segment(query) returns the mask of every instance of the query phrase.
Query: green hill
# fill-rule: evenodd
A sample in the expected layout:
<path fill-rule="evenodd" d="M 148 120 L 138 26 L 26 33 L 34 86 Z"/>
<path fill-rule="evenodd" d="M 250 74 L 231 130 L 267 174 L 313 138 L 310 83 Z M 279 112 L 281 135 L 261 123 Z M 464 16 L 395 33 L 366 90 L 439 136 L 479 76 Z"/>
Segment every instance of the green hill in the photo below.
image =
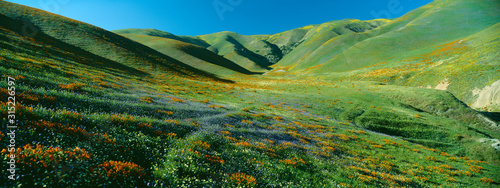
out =
<path fill-rule="evenodd" d="M 136 34 L 161 37 L 180 41 L 204 47 L 232 61 L 249 70 L 263 72 L 270 70 L 270 66 L 280 62 L 280 65 L 284 65 L 296 63 L 296 59 L 301 59 L 305 55 L 311 53 L 324 43 L 337 36 L 352 33 L 362 32 L 376 28 L 388 22 L 387 20 L 361 21 L 357 20 L 344 20 L 340 21 L 334 21 L 322 24 L 308 26 L 272 35 L 258 35 L 248 36 L 242 35 L 232 32 L 223 32 L 193 37 L 187 36 L 176 36 L 167 32 L 149 29 L 128 29 L 113 31 L 120 34 Z M 143 43 L 146 41 L 142 40 L 137 42 Z"/>
<path fill-rule="evenodd" d="M 310 76 L 314 75 L 333 78 L 382 81 L 393 84 L 436 88 L 440 83 L 445 82 L 450 83 L 446 89 L 456 95 L 462 100 L 476 108 L 485 108 L 495 111 L 499 110 L 500 100 L 494 97 L 485 102 L 477 101 L 478 97 L 473 91 L 487 87 L 500 79 L 498 72 L 499 61 L 498 56 L 494 49 L 498 49 L 498 27 L 493 26 L 500 22 L 498 11 L 499 3 L 495 1 L 436 1 L 409 13 L 375 30 L 350 35 L 346 35 L 333 38 L 316 49 L 313 54 L 306 56 L 290 68 L 291 72 L 302 72 Z M 285 59 L 276 66 L 286 66 L 290 65 Z M 488 105 L 478 105 L 490 102 Z"/>
<path fill-rule="evenodd" d="M 333 21 L 322 24 L 308 26 L 272 35 L 264 35 L 246 36 L 230 32 L 223 32 L 200 36 L 176 36 L 169 33 L 150 29 L 143 30 L 137 29 L 121 30 L 122 33 L 131 33 L 162 37 L 189 43 L 206 48 L 251 71 L 266 72 L 272 69 L 313 77 L 319 77 L 332 80 L 366 80 L 381 81 L 386 83 L 419 87 L 443 89 L 450 91 L 473 108 L 485 111 L 500 111 L 500 100 L 496 94 L 498 77 L 498 54 L 490 51 L 497 48 L 498 29 L 494 25 L 500 22 L 498 11 L 498 1 L 467 2 L 438 0 L 418 9 L 414 10 L 399 18 L 392 20 L 381 19 L 368 21 L 352 20 Z M 478 57 L 483 57 L 483 63 L 477 63 Z"/>
<path fill-rule="evenodd" d="M 498 11 L 498 2 L 492 1 L 450 1 L 438 0 L 394 20 L 373 20 L 369 21 L 351 20 L 332 21 L 322 24 L 308 26 L 272 35 L 245 36 L 230 32 L 225 32 L 193 37 L 185 36 L 179 37 L 168 33 L 155 30 L 132 30 L 127 32 L 168 38 L 185 42 L 204 47 L 252 71 L 267 71 L 269 67 L 308 76 L 332 79 L 375 80 L 393 84 L 446 89 L 474 108 L 490 111 L 500 111 L 500 101 L 495 93 L 497 87 L 494 83 L 500 79 L 496 67 L 498 63 L 498 54 L 492 53 L 490 49 L 498 49 L 496 42 L 498 30 L 494 25 L 500 22 Z M 478 42 L 472 41 L 476 38 L 467 39 L 482 32 L 487 34 Z M 476 63 L 482 52 L 486 64 Z M 457 66 L 464 68 L 451 70 L 445 69 Z M 463 41 L 458 46 L 453 46 L 459 41 Z M 475 53 L 466 51 L 475 48 Z M 475 80 L 476 75 L 485 75 Z M 489 46 L 479 46 L 485 43 Z M 474 80 L 474 85 L 469 81 Z M 484 90 L 482 94 L 477 93 Z"/>
<path fill-rule="evenodd" d="M 156 30 L 144 29 L 146 30 L 136 29 L 126 29 L 122 30 L 113 31 L 119 34 L 136 34 L 140 35 L 160 37 L 179 41 L 199 46 L 206 48 L 214 53 L 224 57 L 225 59 L 231 61 L 248 70 L 258 72 L 264 72 L 270 69 L 267 67 L 272 64 L 270 62 L 263 54 L 268 51 L 260 52 L 259 47 L 270 47 L 264 43 L 254 38 L 229 32 L 224 32 L 208 35 L 191 37 L 189 36 L 176 36 L 166 32 Z M 155 45 L 155 49 L 162 48 L 160 44 Z M 143 39 L 138 42 L 150 43 Z M 165 46 L 169 46 L 170 44 L 164 42 Z M 257 41 L 255 45 L 253 40 Z M 137 37 L 133 38 L 137 40 Z"/>
<path fill-rule="evenodd" d="M 299 45 L 297 46 L 282 59 L 278 63 L 276 66 L 291 66 L 300 65 L 295 69 L 308 68 L 303 64 L 310 64 L 307 60 L 310 57 L 327 57 L 341 52 L 342 51 L 341 47 L 352 44 L 350 41 L 342 41 L 339 45 L 338 43 L 334 46 L 328 46 L 328 52 L 322 53 L 317 52 L 321 48 L 327 43 L 331 43 L 333 39 L 344 37 L 351 40 L 354 33 L 362 33 L 366 31 L 372 30 L 386 24 L 389 20 L 375 20 L 371 21 L 349 20 L 341 20 L 339 21 L 334 21 L 314 26 L 305 27 L 310 28 L 301 40 Z M 270 38 L 279 37 L 278 42 L 282 38 L 287 38 L 288 33 L 286 32 L 283 34 L 278 34 Z"/>
<path fill-rule="evenodd" d="M 496 1 L 464 1 L 436 1 L 395 20 L 343 20 L 308 26 L 273 35 L 245 36 L 229 32 L 198 36 L 177 36 L 158 30 L 129 29 L 112 32 L 50 13 L 0 0 L 0 115 L 0 155 L 3 161 L 0 165 L 0 187 L 416 187 L 494 187 L 500 184 L 500 132 L 498 123 L 483 114 L 495 116 L 496 112 L 477 111 L 462 102 L 463 98 L 477 101 L 469 106 L 482 105 L 498 98 L 498 49 L 499 25 L 493 12 Z M 439 32 L 432 30 L 428 36 L 423 29 L 427 23 L 439 30 L 437 22 L 464 11 L 472 16 L 451 22 L 470 21 L 468 26 L 442 25 L 450 27 L 446 32 L 456 29 L 455 34 L 438 34 L 447 39 L 432 39 Z M 424 44 L 404 53 L 408 46 L 399 37 L 415 37 L 412 44 Z M 9 179 L 11 155 L 15 155 L 16 181 Z M 357 56 L 343 56 L 357 53 L 356 49 L 364 49 L 368 53 Z M 14 139 L 8 125 L 18 125 Z M 393 54 L 379 51 L 388 48 L 398 48 Z M 478 87 L 469 95 L 459 95 L 463 91 Z M 337 62 L 342 57 L 352 63 Z M 253 75 L 253 70 L 267 73 Z M 490 17 L 479 20 L 484 13 Z"/>
<path fill-rule="evenodd" d="M 455 40 L 462 39 L 481 31 L 499 22 L 500 18 L 497 7 L 498 2 L 492 1 L 445 1 L 437 0 L 423 7 L 410 12 L 402 17 L 392 21 L 378 29 L 356 34 L 349 36 L 336 37 L 321 46 L 322 47 L 314 52 L 316 55 L 309 56 L 294 69 L 299 70 L 317 65 L 324 64 L 320 71 L 314 71 L 319 73 L 334 72 L 342 72 L 356 69 L 390 60 L 396 61 L 431 52 L 438 46 L 448 43 Z M 343 44 L 341 50 L 334 50 L 339 44 Z M 340 54 L 330 53 L 333 51 L 338 51 L 343 52 Z"/>
<path fill-rule="evenodd" d="M 186 65 L 185 64 L 145 46 L 113 33 L 91 25 L 59 16 L 35 9 L 28 8 L 15 4 L 1 1 L 1 7 L 0 13 L 8 17 L 23 20 L 27 23 L 31 23 L 41 32 L 65 43 L 89 52 L 108 60 L 131 67 L 150 74 L 153 74 L 159 70 L 178 75 L 186 76 L 194 78 L 205 78 L 213 79 L 214 76 L 203 72 Z"/>
<path fill-rule="evenodd" d="M 120 29 L 122 30 L 117 30 L 113 31 L 114 33 L 123 34 L 134 34 L 151 36 L 158 37 L 166 38 L 180 41 L 196 45 L 203 47 L 209 47 L 209 44 L 202 40 L 196 37 L 184 36 L 177 36 L 167 32 L 154 29 Z"/>
<path fill-rule="evenodd" d="M 148 35 L 132 34 L 121 34 L 124 36 L 154 49 L 170 57 L 172 57 L 181 62 L 185 62 L 187 64 L 200 70 L 203 70 L 214 74 L 223 75 L 239 73 L 248 74 L 254 74 L 254 73 L 225 58 L 214 53 L 202 47 L 188 43 L 182 42 L 179 40 L 169 39 L 165 37 L 156 37 Z"/>

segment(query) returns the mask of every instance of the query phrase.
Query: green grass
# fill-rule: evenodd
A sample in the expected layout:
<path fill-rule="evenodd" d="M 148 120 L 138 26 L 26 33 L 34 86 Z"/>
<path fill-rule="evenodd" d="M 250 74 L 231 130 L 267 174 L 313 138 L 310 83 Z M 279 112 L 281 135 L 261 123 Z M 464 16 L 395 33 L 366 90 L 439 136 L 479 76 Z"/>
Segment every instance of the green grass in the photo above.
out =
<path fill-rule="evenodd" d="M 346 20 L 301 28 L 275 35 L 243 36 L 226 32 L 200 37 L 180 37 L 154 30 L 119 31 L 124 35 L 145 44 L 138 43 L 119 35 L 37 10 L 0 1 L 0 39 L 0 75 L 0 95 L 8 97 L 8 76 L 16 78 L 16 115 L 19 125 L 16 139 L 19 174 L 25 175 L 17 181 L 8 181 L 8 171 L 2 170 L 0 180 L 2 186 L 35 187 L 83 187 L 87 186 L 124 187 L 391 187 L 495 187 L 500 183 L 497 175 L 500 171 L 499 151 L 477 141 L 482 138 L 499 139 L 500 133 L 483 115 L 467 106 L 450 92 L 416 87 L 410 82 L 419 78 L 415 72 L 404 81 L 399 81 L 392 76 L 375 78 L 355 77 L 384 68 L 394 68 L 408 63 L 404 61 L 390 62 L 359 70 L 336 73 L 328 76 L 316 74 L 307 75 L 273 71 L 263 75 L 246 75 L 240 60 L 217 65 L 215 54 L 184 40 L 205 40 L 210 46 L 204 46 L 212 50 L 231 54 L 235 44 L 261 57 L 254 49 L 269 42 L 284 51 L 295 49 L 285 54 L 293 54 L 304 42 L 293 48 L 300 40 L 314 35 L 319 28 L 335 25 L 345 29 L 346 24 L 352 28 L 340 38 L 356 35 L 352 30 L 385 21 L 368 21 Z M 492 27 L 479 34 L 470 36 L 471 46 L 494 60 L 495 53 L 486 51 L 496 46 L 496 27 Z M 24 12 L 31 14 L 22 14 L 44 31 L 33 38 L 21 36 L 22 21 L 12 18 Z M 2 159 L 7 160 L 8 131 L 5 118 L 0 124 L 0 140 Z M 0 110 L 4 118 L 8 113 L 7 97 L 1 97 Z M 65 24 L 76 25 L 78 29 L 67 30 Z M 77 32 L 91 37 L 72 37 Z M 202 64 L 189 64 L 184 62 L 195 60 Z M 257 39 L 261 41 L 254 46 L 248 44 Z M 0 168 L 7 169 L 7 163 L 1 163 Z M 475 65 L 473 71 L 485 67 Z M 481 78 L 478 82 L 485 83 L 488 79 Z M 443 71 L 438 67 L 432 71 Z M 208 72 L 197 71 L 196 67 Z"/>
<path fill-rule="evenodd" d="M 449 1 L 439 0 L 412 11 L 399 18 L 391 20 L 380 19 L 365 21 L 349 19 L 307 26 L 271 35 L 260 35 L 246 36 L 231 32 L 223 32 L 199 36 L 176 36 L 166 32 L 149 29 L 128 29 L 115 31 L 124 34 L 137 34 L 162 37 L 203 47 L 248 70 L 261 73 L 268 71 L 269 67 L 307 76 L 315 76 L 332 80 L 365 80 L 380 81 L 391 84 L 419 87 L 434 87 L 447 79 L 450 84 L 446 89 L 470 106 L 485 113 L 498 111 L 499 107 L 498 100 L 477 102 L 482 97 L 474 92 L 489 87 L 499 79 L 497 75 L 498 54 L 494 49 L 498 48 L 498 32 L 497 25 L 500 20 L 497 11 L 498 3 L 493 1 Z M 227 74 L 225 69 L 212 71 Z M 137 40 L 145 44 L 150 43 L 143 40 Z"/>
<path fill-rule="evenodd" d="M 224 75 L 240 73 L 245 74 L 256 74 L 225 58 L 218 55 L 202 47 L 174 40 L 144 35 L 132 34 L 124 34 L 122 35 L 140 43 L 148 46 L 162 53 L 171 57 L 175 57 L 176 60 L 183 62 L 195 68 L 209 72 L 213 74 Z"/>

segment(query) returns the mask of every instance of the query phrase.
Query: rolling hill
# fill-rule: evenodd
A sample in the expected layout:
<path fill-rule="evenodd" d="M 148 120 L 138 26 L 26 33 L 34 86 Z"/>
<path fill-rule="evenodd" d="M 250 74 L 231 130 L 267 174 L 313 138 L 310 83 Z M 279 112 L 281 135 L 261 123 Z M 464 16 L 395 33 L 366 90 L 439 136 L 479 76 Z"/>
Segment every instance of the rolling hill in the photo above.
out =
<path fill-rule="evenodd" d="M 349 79 L 351 75 L 365 79 L 370 78 L 376 80 L 403 85 L 437 88 L 443 82 L 449 87 L 441 88 L 451 92 L 468 104 L 477 108 L 487 108 L 494 111 L 499 111 L 500 102 L 496 97 L 488 101 L 489 105 L 480 106 L 473 91 L 487 87 L 500 79 L 498 72 L 499 63 L 498 56 L 494 49 L 498 49 L 498 27 L 496 26 L 500 21 L 497 1 L 435 1 L 419 9 L 415 10 L 379 29 L 354 36 L 357 40 L 353 45 L 343 46 L 343 52 L 337 55 L 328 52 L 340 43 L 344 43 L 342 38 L 335 39 L 324 45 L 314 53 L 330 55 L 318 55 L 309 57 L 292 69 L 299 72 L 312 66 L 314 70 L 307 70 L 307 74 L 315 73 L 328 77 L 333 72 L 350 72 L 345 78 Z"/>
<path fill-rule="evenodd" d="M 0 155 L 4 161 L 0 165 L 0 187 L 361 187 L 497 187 L 500 183 L 500 130 L 498 122 L 493 119 L 498 98 L 498 37 L 499 27 L 497 1 L 446 1 L 438 0 L 397 19 L 364 21 L 349 19 L 308 26 L 272 35 L 244 36 L 230 31 L 200 36 L 177 36 L 167 32 L 150 29 L 127 29 L 110 32 L 94 26 L 40 10 L 0 0 L 0 88 L 0 112 L 3 118 L 0 124 Z M 12 154 L 16 172 L 10 171 Z"/>
<path fill-rule="evenodd" d="M 242 35 L 232 32 L 223 32 L 199 36 L 177 36 L 167 32 L 151 29 L 126 29 L 113 31 L 119 34 L 133 34 L 160 37 L 184 42 L 203 47 L 238 64 L 246 69 L 259 72 L 265 72 L 269 70 L 271 66 L 279 62 L 291 61 L 296 58 L 312 52 L 322 44 L 334 37 L 346 34 L 353 33 L 362 32 L 376 28 L 389 21 L 387 20 L 361 21 L 359 20 L 343 20 L 341 21 L 334 21 L 322 24 L 308 26 L 272 35 L 258 35 L 248 36 Z M 302 43 L 305 43 L 304 47 L 305 51 L 293 50 Z M 140 40 L 141 44 L 148 41 Z M 167 42 L 163 44 L 169 45 Z M 158 49 L 159 47 L 153 48 Z"/>
<path fill-rule="evenodd" d="M 72 46 L 67 48 L 77 48 L 89 52 L 109 61 L 113 61 L 117 64 L 121 64 L 124 66 L 128 66 L 147 73 L 152 74 L 159 70 L 175 74 L 193 78 L 203 78 L 214 79 L 214 76 L 198 70 L 143 45 L 116 34 L 88 24 L 62 17 L 39 10 L 27 8 L 19 5 L 2 1 L 0 5 L 2 9 L 0 12 L 5 16 L 30 25 L 39 33 L 43 33 L 55 39 Z"/>
<path fill-rule="evenodd" d="M 214 53 L 202 47 L 188 43 L 177 40 L 170 39 L 165 37 L 157 37 L 148 35 L 132 34 L 120 34 L 135 41 L 139 42 L 168 56 L 173 57 L 177 60 L 185 63 L 200 70 L 203 70 L 214 74 L 223 75 L 240 73 L 245 74 L 256 74 L 225 58 Z"/>
<path fill-rule="evenodd" d="M 500 101 L 497 93 L 499 77 L 498 70 L 498 53 L 491 51 L 498 48 L 498 24 L 500 20 L 497 1 L 455 1 L 437 0 L 427 5 L 412 11 L 401 17 L 393 20 L 380 19 L 368 21 L 349 19 L 308 26 L 272 35 L 262 35 L 246 36 L 231 32 L 224 32 L 199 36 L 185 36 L 179 37 L 165 32 L 135 29 L 127 32 L 145 35 L 158 36 L 186 42 L 206 48 L 250 70 L 263 71 L 273 69 L 313 77 L 320 77 L 332 80 L 346 79 L 353 80 L 370 80 L 399 85 L 441 89 L 449 91 L 473 108 L 491 111 L 500 111 Z"/>

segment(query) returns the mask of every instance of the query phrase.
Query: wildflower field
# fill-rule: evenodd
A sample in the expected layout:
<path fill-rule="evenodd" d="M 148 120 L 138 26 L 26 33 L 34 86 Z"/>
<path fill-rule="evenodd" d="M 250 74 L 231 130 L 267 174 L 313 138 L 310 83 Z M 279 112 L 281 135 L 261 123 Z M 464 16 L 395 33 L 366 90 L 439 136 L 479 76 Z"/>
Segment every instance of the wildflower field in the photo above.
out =
<path fill-rule="evenodd" d="M 500 139 L 500 132 L 483 113 L 469 107 L 448 91 L 415 87 L 411 83 L 426 83 L 430 80 L 409 79 L 400 83 L 391 79 L 405 73 L 428 69 L 436 63 L 433 58 L 453 50 L 461 53 L 465 48 L 457 41 L 441 46 L 432 57 L 417 56 L 413 65 L 402 59 L 389 68 L 386 63 L 363 67 L 362 74 L 339 73 L 327 78 L 321 75 L 311 76 L 303 73 L 281 72 L 276 70 L 294 68 L 283 66 L 265 74 L 230 73 L 218 75 L 211 72 L 213 66 L 206 72 L 119 35 L 84 23 L 23 6 L 0 1 L 0 111 L 2 119 L 0 129 L 0 186 L 5 187 L 291 187 L 498 187 L 500 183 L 500 152 L 489 145 L 478 142 L 479 138 Z M 36 25 L 40 30 L 36 36 L 23 35 L 23 18 Z M 8 149 L 13 139 L 7 126 L 12 125 L 8 117 L 15 113 L 15 150 Z M 15 154 L 16 180 L 9 180 L 10 156 Z M 499 66 L 485 67 L 485 74 L 492 75 Z M 9 104 L 8 96 L 15 96 L 15 105 Z M 228 72 L 244 68 L 244 66 L 230 65 L 234 68 Z M 457 60 L 456 65 L 468 66 Z"/>

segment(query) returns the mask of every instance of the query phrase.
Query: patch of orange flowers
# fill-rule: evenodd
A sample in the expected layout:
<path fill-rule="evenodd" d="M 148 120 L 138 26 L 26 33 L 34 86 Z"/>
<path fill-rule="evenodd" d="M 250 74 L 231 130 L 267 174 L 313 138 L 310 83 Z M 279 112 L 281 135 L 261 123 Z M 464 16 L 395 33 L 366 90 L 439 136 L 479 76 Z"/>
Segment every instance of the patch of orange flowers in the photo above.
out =
<path fill-rule="evenodd" d="M 192 143 L 200 147 L 201 148 L 205 149 L 209 149 L 211 145 L 206 142 L 199 141 L 196 141 Z"/>
<path fill-rule="evenodd" d="M 237 144 L 235 145 L 246 147 L 252 147 L 253 145 L 247 142 L 239 142 L 234 144 Z"/>
<path fill-rule="evenodd" d="M 234 173 L 229 175 L 231 183 L 232 182 L 238 184 L 240 184 L 248 186 L 255 186 L 257 183 L 256 179 L 253 176 L 245 174 L 246 173 Z"/>
<path fill-rule="evenodd" d="M 72 125 L 57 123 L 46 121 L 29 121 L 30 127 L 39 131 L 45 131 L 49 130 L 67 135 L 77 136 L 81 139 L 90 139 L 88 138 L 93 135 L 89 134 L 86 130 L 76 126 Z"/>
<path fill-rule="evenodd" d="M 493 182 L 493 180 L 489 178 L 484 178 L 484 177 L 480 179 L 480 181 L 485 183 L 492 184 Z"/>
<path fill-rule="evenodd" d="M 470 172 L 471 171 L 477 173 L 481 173 L 481 172 L 484 168 L 482 166 L 472 165 L 469 167 Z"/>
<path fill-rule="evenodd" d="M 240 122 L 248 124 L 253 124 L 253 122 L 249 120 L 243 120 Z"/>
<path fill-rule="evenodd" d="M 98 171 L 104 172 L 105 173 L 107 177 L 117 178 L 117 177 L 138 176 L 142 176 L 143 174 L 144 169 L 138 165 L 132 162 L 112 161 L 108 161 L 101 164 L 97 167 Z"/>
<path fill-rule="evenodd" d="M 157 110 L 157 112 L 162 113 L 169 115 L 172 115 L 174 113 L 171 111 Z"/>
<path fill-rule="evenodd" d="M 225 161 L 219 157 L 217 156 L 205 155 L 205 158 L 212 163 L 219 163 L 224 164 Z"/>
<path fill-rule="evenodd" d="M 58 85 L 60 88 L 69 90 L 74 91 L 80 91 L 81 89 L 84 85 L 85 84 L 74 83 L 70 83 L 72 84 L 60 84 Z"/>
<path fill-rule="evenodd" d="M 279 116 L 274 116 L 273 119 L 280 122 L 283 122 L 284 118 L 283 120 L 283 117 Z"/>
<path fill-rule="evenodd" d="M 295 167 L 300 163 L 305 164 L 305 161 L 302 159 L 292 158 L 294 159 L 288 159 L 278 160 L 281 162 L 292 166 Z"/>
<path fill-rule="evenodd" d="M 69 159 L 74 159 L 81 160 L 90 159 L 91 157 L 89 153 L 85 149 L 81 149 L 77 147 L 72 149 L 65 150 L 59 147 L 45 147 L 41 145 L 37 144 L 33 147 L 30 143 L 20 148 L 19 148 L 12 154 L 18 156 L 17 161 L 18 163 L 22 163 L 28 165 L 42 166 L 46 168 L 60 162 L 65 161 Z M 8 152 L 5 148 L 0 153 L 5 154 Z"/>
<path fill-rule="evenodd" d="M 437 159 L 435 157 L 429 156 L 425 158 L 427 159 L 425 160 L 432 161 L 437 161 Z"/>
<path fill-rule="evenodd" d="M 176 134 L 171 132 L 166 134 L 168 135 L 166 136 L 171 137 L 176 137 Z"/>
<path fill-rule="evenodd" d="M 226 107 L 221 105 L 217 105 L 213 104 L 213 105 L 206 106 L 209 108 L 214 108 L 212 109 L 221 108 L 226 108 Z"/>
<path fill-rule="evenodd" d="M 152 124 L 148 123 L 138 123 L 137 125 L 142 128 L 145 128 L 146 127 L 151 129 L 152 128 Z"/>
<path fill-rule="evenodd" d="M 168 119 L 164 121 L 167 123 L 174 124 L 180 125 L 179 124 L 181 123 L 176 120 Z"/>
<path fill-rule="evenodd" d="M 401 144 L 391 140 L 386 139 L 382 139 L 383 143 L 384 141 L 386 145 L 402 146 L 401 145 Z"/>
<path fill-rule="evenodd" d="M 141 101 L 145 103 L 152 103 L 153 101 L 154 100 L 150 97 L 141 97 Z"/>
<path fill-rule="evenodd" d="M 167 96 L 168 99 L 169 97 L 171 101 L 174 102 L 182 103 L 187 102 L 185 100 L 181 99 L 175 97 Z"/>

